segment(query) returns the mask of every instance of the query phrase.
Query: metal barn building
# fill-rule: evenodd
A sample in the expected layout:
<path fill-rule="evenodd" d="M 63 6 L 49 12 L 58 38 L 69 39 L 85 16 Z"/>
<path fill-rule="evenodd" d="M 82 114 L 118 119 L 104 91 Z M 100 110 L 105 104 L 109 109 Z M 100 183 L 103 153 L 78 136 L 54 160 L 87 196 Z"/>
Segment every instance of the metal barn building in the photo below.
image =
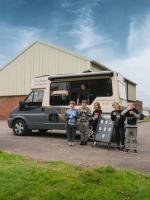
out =
<path fill-rule="evenodd" d="M 9 111 L 16 105 L 18 104 L 18 101 L 23 99 L 30 91 L 31 79 L 36 76 L 45 75 L 49 75 L 69 73 L 74 73 L 81 72 L 85 70 L 97 71 L 100 70 L 110 70 L 110 69 L 101 64 L 97 62 L 63 49 L 40 41 L 37 41 L 24 50 L 11 61 L 0 70 L 0 119 L 7 119 Z M 132 82 L 126 79 L 128 95 L 128 100 L 132 101 L 136 101 L 136 85 Z"/>

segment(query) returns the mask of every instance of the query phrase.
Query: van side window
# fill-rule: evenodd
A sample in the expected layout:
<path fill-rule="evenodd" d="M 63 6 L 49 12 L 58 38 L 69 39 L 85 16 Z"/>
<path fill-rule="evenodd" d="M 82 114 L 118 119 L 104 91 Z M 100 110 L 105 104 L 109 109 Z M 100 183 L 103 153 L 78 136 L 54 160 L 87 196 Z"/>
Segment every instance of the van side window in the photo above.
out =
<path fill-rule="evenodd" d="M 25 103 L 29 103 L 33 101 L 33 94 L 35 93 L 31 92 L 27 98 L 25 99 Z"/>
<path fill-rule="evenodd" d="M 43 98 L 44 94 L 44 91 L 42 90 L 34 90 L 34 92 L 33 90 L 25 100 L 24 103 L 28 105 L 42 105 Z"/>
<path fill-rule="evenodd" d="M 113 95 L 112 86 L 112 80 L 109 78 L 104 78 L 100 79 L 90 80 L 90 93 L 95 95 L 97 97 L 108 97 Z"/>
<path fill-rule="evenodd" d="M 42 90 L 36 90 L 38 91 L 34 91 L 33 102 L 35 102 L 42 103 L 43 99 L 44 91 Z"/>

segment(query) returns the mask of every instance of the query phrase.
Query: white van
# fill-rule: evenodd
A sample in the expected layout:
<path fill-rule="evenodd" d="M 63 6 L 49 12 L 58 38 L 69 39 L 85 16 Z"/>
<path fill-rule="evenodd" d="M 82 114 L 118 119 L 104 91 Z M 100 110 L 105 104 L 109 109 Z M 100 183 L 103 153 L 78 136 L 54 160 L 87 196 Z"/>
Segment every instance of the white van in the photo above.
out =
<path fill-rule="evenodd" d="M 64 114 L 68 106 L 70 100 L 77 101 L 77 97 L 81 84 L 85 84 L 89 92 L 89 106 L 92 111 L 95 102 L 100 102 L 101 108 L 104 113 L 111 113 L 112 109 L 112 103 L 115 101 L 120 102 L 121 107 L 125 107 L 127 105 L 126 90 L 125 81 L 123 77 L 119 74 L 115 72 L 109 71 L 101 71 L 99 72 L 90 72 L 74 74 L 66 74 L 62 75 L 50 76 L 49 75 L 36 77 L 33 80 L 31 84 L 31 93 L 25 98 L 23 102 L 20 102 L 18 106 L 14 110 L 9 113 L 8 123 L 9 127 L 13 129 L 15 135 L 24 135 L 28 132 L 35 129 L 41 131 L 45 132 L 48 130 L 56 129 L 57 130 L 65 130 L 65 123 Z M 76 107 L 79 108 L 80 104 Z"/>

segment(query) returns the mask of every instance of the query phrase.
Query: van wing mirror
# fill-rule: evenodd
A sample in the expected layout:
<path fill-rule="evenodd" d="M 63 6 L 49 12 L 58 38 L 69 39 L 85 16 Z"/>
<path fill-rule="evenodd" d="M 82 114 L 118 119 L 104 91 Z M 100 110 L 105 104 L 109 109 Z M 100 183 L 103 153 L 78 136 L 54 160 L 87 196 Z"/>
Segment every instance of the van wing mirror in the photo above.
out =
<path fill-rule="evenodd" d="M 23 105 L 24 105 L 22 101 L 19 101 L 19 111 L 22 111 L 23 109 Z"/>

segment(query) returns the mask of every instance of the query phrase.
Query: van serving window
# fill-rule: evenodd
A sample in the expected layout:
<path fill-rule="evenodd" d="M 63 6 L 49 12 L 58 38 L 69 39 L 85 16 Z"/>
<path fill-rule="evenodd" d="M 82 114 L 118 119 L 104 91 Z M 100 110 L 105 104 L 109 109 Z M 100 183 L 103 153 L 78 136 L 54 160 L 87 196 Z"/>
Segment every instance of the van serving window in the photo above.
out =
<path fill-rule="evenodd" d="M 103 97 L 112 96 L 113 93 L 112 88 L 112 80 L 109 78 L 102 78 L 104 79 L 91 80 L 90 83 L 90 93 L 92 93 L 96 96 L 99 97 Z"/>
<path fill-rule="evenodd" d="M 50 104 L 53 105 L 68 105 L 68 104 L 70 100 L 75 100 L 73 101 L 77 102 L 77 97 L 80 91 L 80 88 L 81 84 L 84 84 L 89 92 L 89 103 L 91 104 L 96 97 L 108 97 L 113 95 L 112 87 L 112 83 L 111 78 L 99 78 L 101 79 L 82 80 L 75 81 L 57 82 L 52 82 L 50 86 Z"/>

